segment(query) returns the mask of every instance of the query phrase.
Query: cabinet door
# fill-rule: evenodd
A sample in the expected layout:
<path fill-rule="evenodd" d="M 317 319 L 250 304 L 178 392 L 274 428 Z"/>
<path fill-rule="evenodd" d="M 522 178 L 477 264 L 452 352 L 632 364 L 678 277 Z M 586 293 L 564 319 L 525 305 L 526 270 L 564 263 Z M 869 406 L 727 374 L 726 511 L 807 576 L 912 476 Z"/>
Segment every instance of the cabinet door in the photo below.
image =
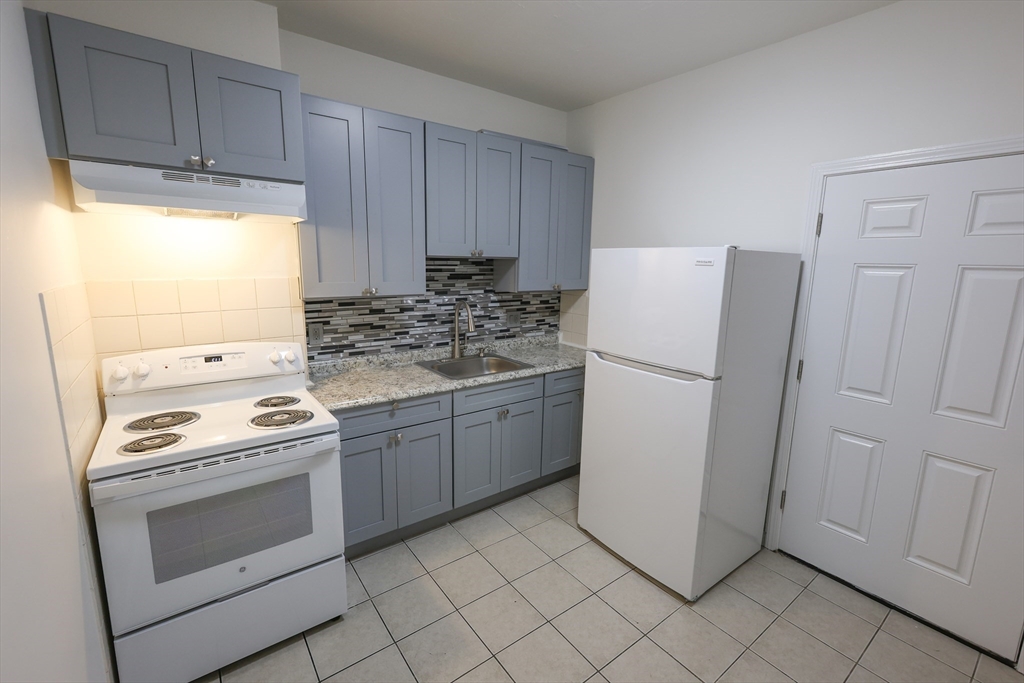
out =
<path fill-rule="evenodd" d="M 424 123 L 420 120 L 373 110 L 364 109 L 364 123 L 370 286 L 381 296 L 426 293 L 425 242 L 424 139 Z"/>
<path fill-rule="evenodd" d="M 477 136 L 475 132 L 427 122 L 425 135 L 426 153 L 426 208 L 427 252 L 428 256 L 471 257 L 476 248 L 477 222 L 476 206 L 477 198 Z"/>
<path fill-rule="evenodd" d="M 194 169 L 192 157 L 199 163 L 201 151 L 191 56 L 191 49 L 84 22 L 50 14 L 48 19 L 69 157 L 112 160 L 136 164 Z"/>
<path fill-rule="evenodd" d="M 556 257 L 556 283 L 561 290 L 581 290 L 588 288 L 591 233 L 591 216 L 593 196 L 593 182 L 594 162 L 593 158 L 566 153 L 566 161 L 562 169 L 559 216 L 558 221 Z"/>
<path fill-rule="evenodd" d="M 397 450 L 398 525 L 403 527 L 447 511 L 453 508 L 453 488 L 452 425 L 450 420 L 441 420 L 396 431 Z"/>
<path fill-rule="evenodd" d="M 522 145 L 519 141 L 483 134 L 477 134 L 477 162 L 476 245 L 484 257 L 497 257 L 514 258 L 519 256 L 520 214 L 521 150 Z"/>
<path fill-rule="evenodd" d="M 361 108 L 307 95 L 302 95 L 302 117 L 305 143 L 307 220 L 298 225 L 303 294 L 304 298 L 315 298 L 360 296 L 369 285 L 364 155 L 363 150 L 363 125 Z"/>
<path fill-rule="evenodd" d="M 396 486 L 396 455 L 393 440 L 389 438 L 395 432 L 390 432 L 341 441 L 343 498 L 343 507 L 345 530 L 345 545 L 349 546 L 395 529 L 398 525 Z"/>
<path fill-rule="evenodd" d="M 458 416 L 453 419 L 454 503 L 458 507 L 500 492 L 501 488 L 501 451 L 502 447 L 501 426 L 498 416 L 499 408 Z"/>
<path fill-rule="evenodd" d="M 582 390 L 546 397 L 544 401 L 542 476 L 566 468 L 579 462 L 582 420 Z"/>
<path fill-rule="evenodd" d="M 520 212 L 520 245 L 517 269 L 517 290 L 522 291 L 551 290 L 556 283 L 556 247 L 560 183 L 560 167 L 565 153 L 555 149 L 522 144 L 522 170 Z"/>
<path fill-rule="evenodd" d="M 539 398 L 506 406 L 502 422 L 501 490 L 506 490 L 541 476 L 543 411 L 544 407 L 544 399 Z"/>
<path fill-rule="evenodd" d="M 299 79 L 297 75 L 199 51 L 192 51 L 192 58 L 204 165 L 208 171 L 300 182 L 305 178 Z"/>

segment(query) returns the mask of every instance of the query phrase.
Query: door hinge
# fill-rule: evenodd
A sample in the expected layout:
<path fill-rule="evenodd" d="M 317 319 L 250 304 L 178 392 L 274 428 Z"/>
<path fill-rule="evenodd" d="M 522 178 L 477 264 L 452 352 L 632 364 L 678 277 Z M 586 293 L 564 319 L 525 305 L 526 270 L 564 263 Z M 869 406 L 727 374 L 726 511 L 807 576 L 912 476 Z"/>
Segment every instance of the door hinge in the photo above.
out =
<path fill-rule="evenodd" d="M 784 510 L 785 505 L 786 501 L 786 490 L 781 491 L 780 510 Z"/>
<path fill-rule="evenodd" d="M 816 232 L 816 236 L 820 237 L 822 227 L 823 217 L 823 213 L 819 213 L 817 219 Z"/>
<path fill-rule="evenodd" d="M 802 380 L 802 376 L 804 361 L 801 359 L 798 364 L 798 366 L 796 378 L 799 383 Z"/>

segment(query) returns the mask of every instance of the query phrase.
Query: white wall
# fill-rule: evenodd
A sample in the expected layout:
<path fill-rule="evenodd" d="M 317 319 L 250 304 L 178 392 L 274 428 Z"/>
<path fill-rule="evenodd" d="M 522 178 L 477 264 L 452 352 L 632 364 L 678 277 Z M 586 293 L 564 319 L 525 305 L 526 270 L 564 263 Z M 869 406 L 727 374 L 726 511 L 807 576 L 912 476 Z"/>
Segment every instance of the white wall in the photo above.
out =
<path fill-rule="evenodd" d="M 0 1 L 0 197 L 0 355 L 0 421 L 0 638 L 0 681 L 70 681 L 111 679 L 105 651 L 106 634 L 100 613 L 71 466 L 39 293 L 81 283 L 76 238 L 70 215 L 54 203 L 54 185 L 45 153 L 20 2 Z M 83 325 L 82 314 L 68 320 Z"/>
<path fill-rule="evenodd" d="M 1024 3 L 971 1 L 902 2 L 571 112 L 569 119 L 569 148 L 596 157 L 593 247 L 736 245 L 745 247 L 800 251 L 812 163 L 938 145 L 1024 134 Z"/>
<path fill-rule="evenodd" d="M 282 69 L 301 75 L 303 92 L 356 105 L 373 108 L 473 130 L 486 129 L 561 145 L 565 145 L 567 116 L 565 112 L 322 41 L 282 30 L 280 36 Z"/>

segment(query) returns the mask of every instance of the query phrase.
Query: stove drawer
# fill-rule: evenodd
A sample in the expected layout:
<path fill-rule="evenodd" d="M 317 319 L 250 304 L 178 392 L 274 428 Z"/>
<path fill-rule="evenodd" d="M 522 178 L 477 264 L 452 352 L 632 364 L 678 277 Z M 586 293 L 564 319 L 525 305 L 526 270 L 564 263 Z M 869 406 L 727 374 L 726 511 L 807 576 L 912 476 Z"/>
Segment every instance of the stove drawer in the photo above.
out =
<path fill-rule="evenodd" d="M 452 397 L 450 393 L 399 400 L 391 403 L 386 403 L 340 411 L 333 413 L 339 423 L 340 438 L 344 440 L 407 427 L 437 420 L 450 418 L 452 414 Z"/>

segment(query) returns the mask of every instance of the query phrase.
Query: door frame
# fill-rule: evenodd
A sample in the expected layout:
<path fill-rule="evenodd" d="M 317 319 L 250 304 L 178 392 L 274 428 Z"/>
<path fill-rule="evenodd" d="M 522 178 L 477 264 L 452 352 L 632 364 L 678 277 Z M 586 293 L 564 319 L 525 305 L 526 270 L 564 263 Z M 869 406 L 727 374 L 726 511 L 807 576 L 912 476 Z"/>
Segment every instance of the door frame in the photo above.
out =
<path fill-rule="evenodd" d="M 831 177 L 882 170 L 887 170 L 1024 153 L 1024 137 L 1012 137 L 966 144 L 940 146 L 826 162 L 813 165 L 811 169 L 811 189 L 806 218 L 802 249 L 802 262 L 789 364 L 787 368 L 774 471 L 772 477 L 764 541 L 764 545 L 773 551 L 778 548 L 782 522 L 781 495 L 786 488 L 799 395 L 799 385 L 797 381 L 798 361 L 804 357 L 807 321 L 817 249 L 818 216 L 823 207 L 826 181 Z M 1024 656 L 1018 661 L 1018 669 L 1024 672 Z"/>

